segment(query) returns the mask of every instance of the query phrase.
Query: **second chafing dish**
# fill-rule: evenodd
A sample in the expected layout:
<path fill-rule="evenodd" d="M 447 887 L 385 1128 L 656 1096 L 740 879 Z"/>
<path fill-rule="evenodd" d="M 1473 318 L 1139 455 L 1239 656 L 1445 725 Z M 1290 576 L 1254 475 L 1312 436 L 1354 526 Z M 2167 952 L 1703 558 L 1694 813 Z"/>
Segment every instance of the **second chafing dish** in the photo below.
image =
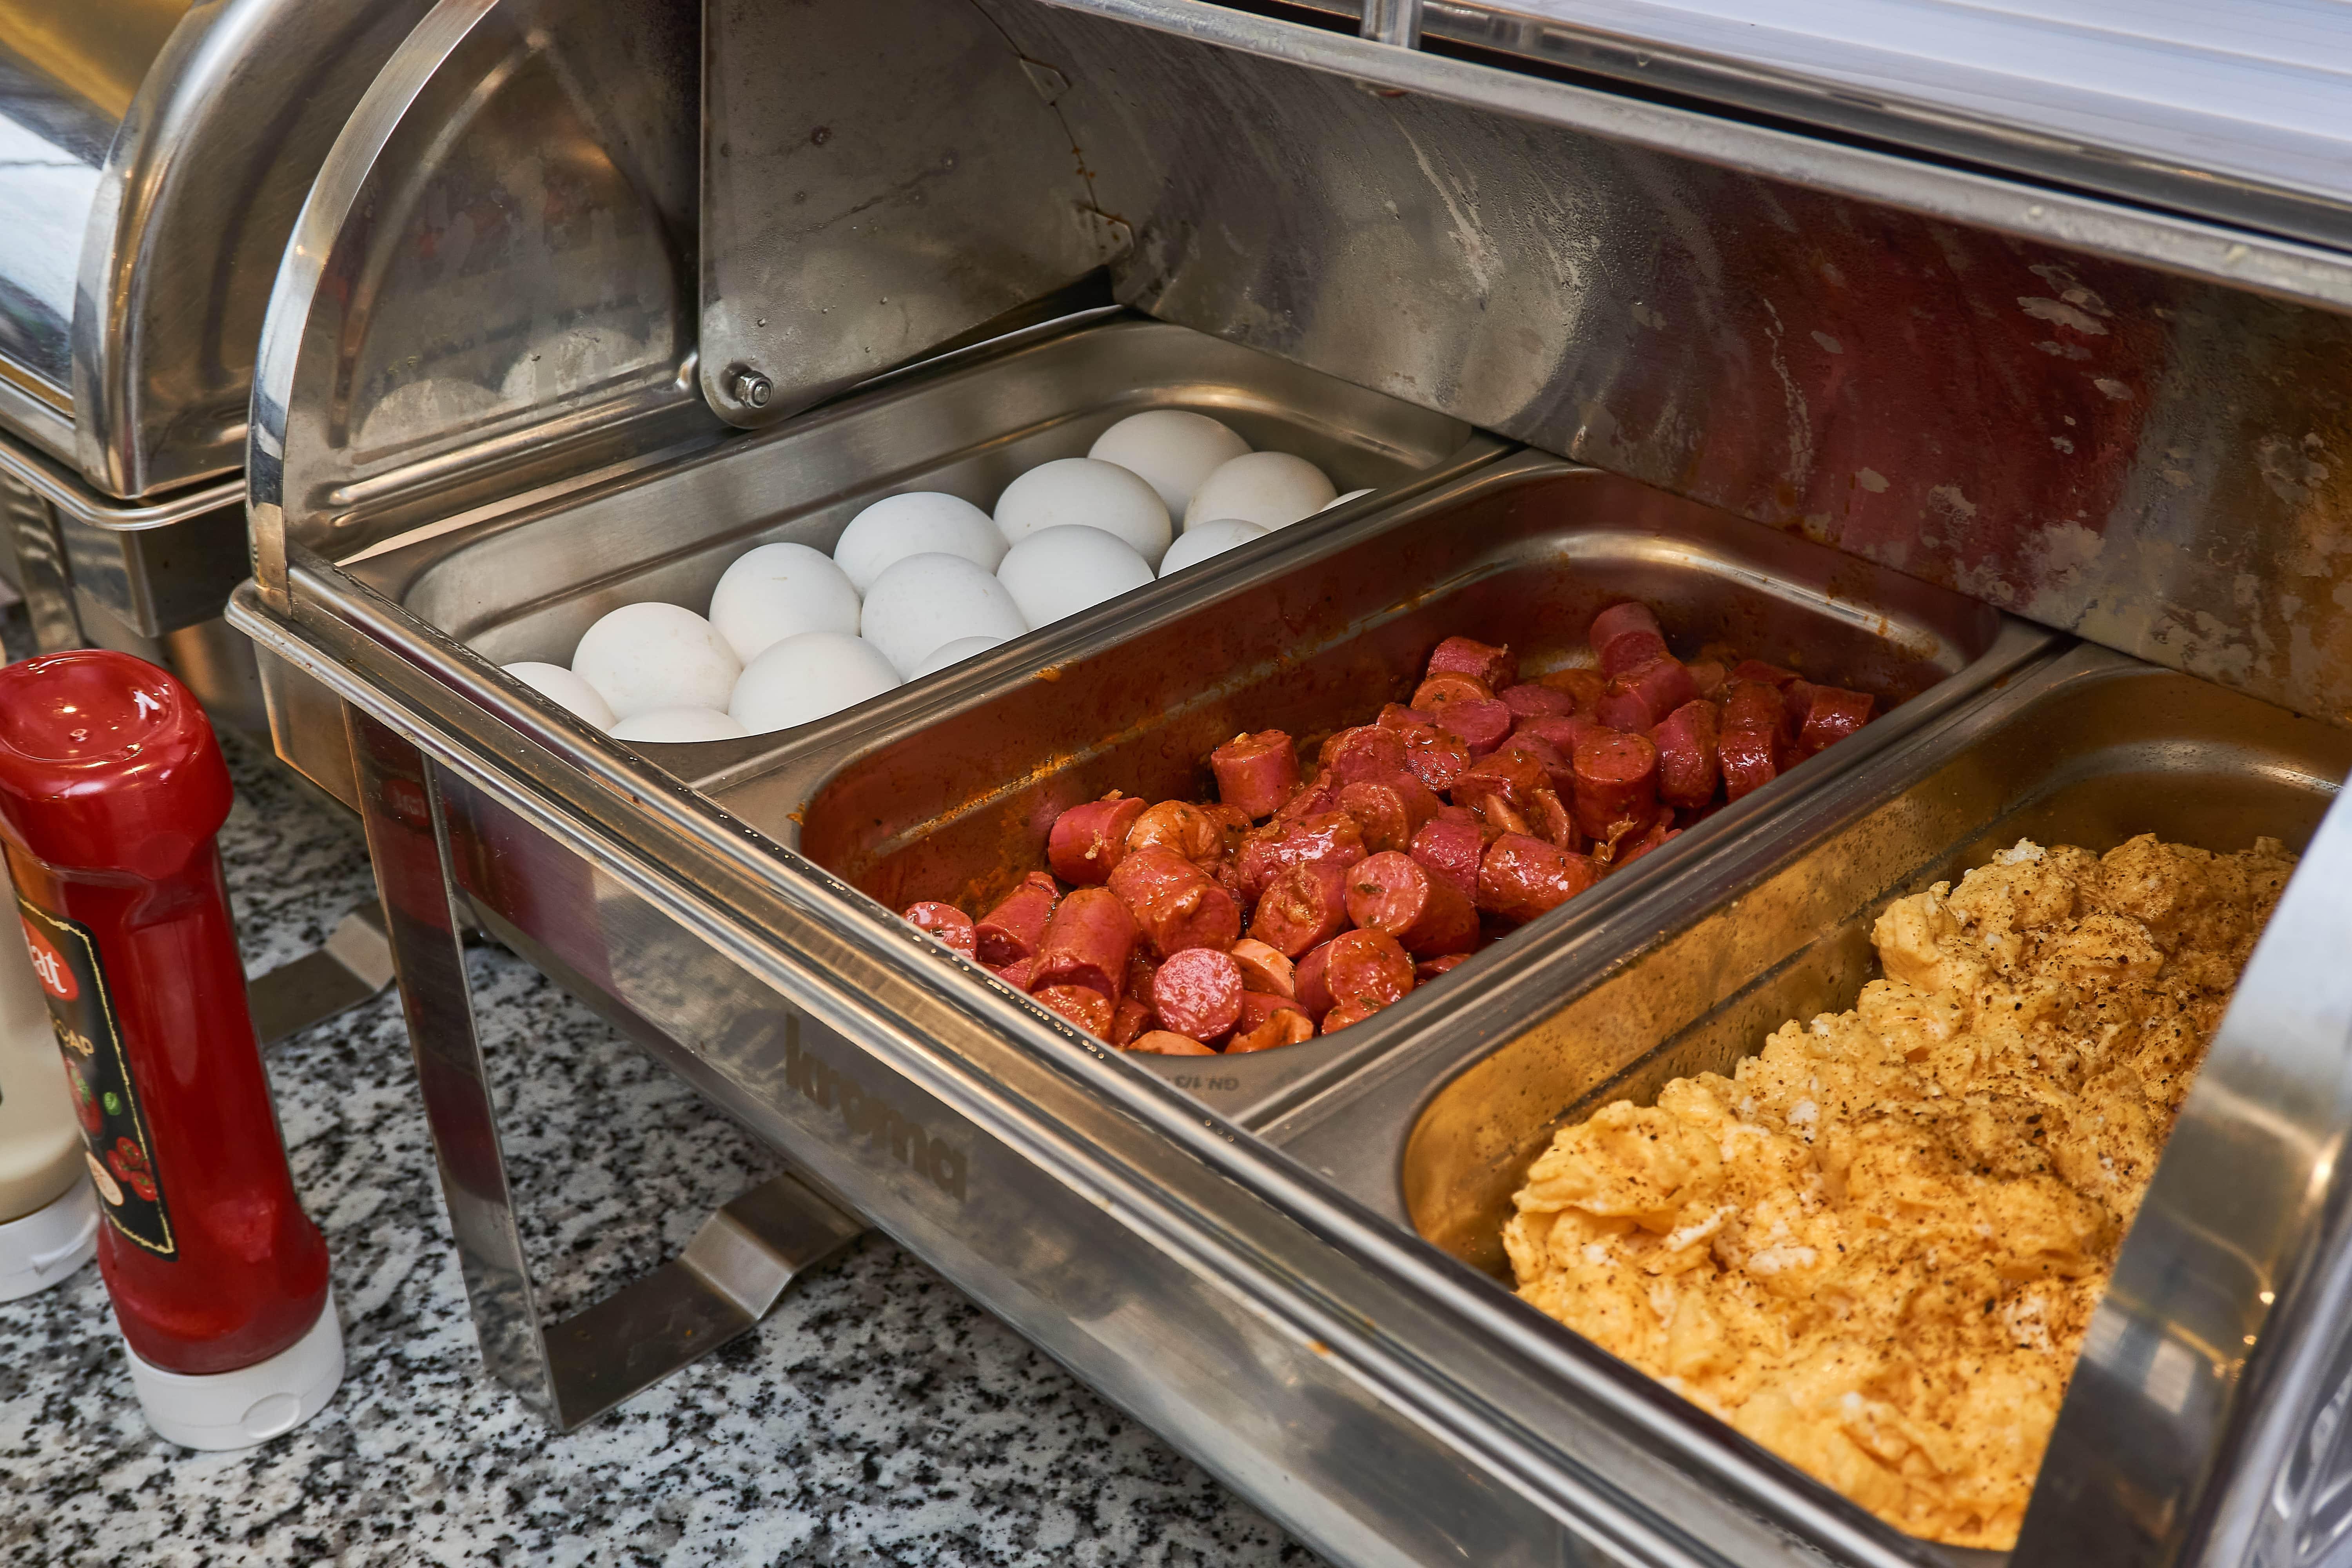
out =
<path fill-rule="evenodd" d="M 2243 848 L 2261 834 L 2304 850 L 2352 766 L 2352 734 L 2095 647 L 2082 647 L 2023 676 L 1927 744 L 1894 748 L 1881 763 L 1832 781 L 1738 852 L 1686 864 L 1680 877 L 1600 930 L 1583 952 L 1552 942 L 1532 977 L 1472 1025 L 1433 1027 L 1264 1130 L 1268 1138 L 1366 1204 L 1473 1268 L 1509 1282 L 1499 1234 L 1529 1163 L 1560 1127 L 1621 1098 L 1647 1102 L 1670 1078 L 1730 1070 L 1782 1022 L 1849 1007 L 1875 970 L 1870 926 L 1889 901 L 1980 864 L 2021 837 L 2105 850 L 2140 832 L 2220 851 Z M 2174 1267 L 2181 1232 L 2203 1231 L 2197 1194 L 2257 1177 L 2254 1164 L 2216 1163 L 2211 1130 L 2243 1114 L 2229 1078 L 2260 1065 L 2274 1042 L 2225 1027 L 2131 1235 L 2076 1377 L 2097 1394 L 2067 1405 L 2026 1527 L 2038 1561 L 2057 1561 L 2102 1530 L 2161 1534 L 2163 1521 L 2104 1513 L 2111 1477 L 2148 1473 L 2219 1428 L 2288 1263 L 2270 1226 L 2223 1245 L 2227 1266 L 2192 1274 Z M 1685 1426 L 1693 1444 L 1745 1443 L 1692 1405 Z M 1547 1332 L 1593 1353 L 1571 1332 L 1522 1308 Z M 2296 1516 L 2320 1500 L 2284 1494 L 2282 1510 Z M 2116 1419 L 2136 1395 L 2149 1420 Z"/>

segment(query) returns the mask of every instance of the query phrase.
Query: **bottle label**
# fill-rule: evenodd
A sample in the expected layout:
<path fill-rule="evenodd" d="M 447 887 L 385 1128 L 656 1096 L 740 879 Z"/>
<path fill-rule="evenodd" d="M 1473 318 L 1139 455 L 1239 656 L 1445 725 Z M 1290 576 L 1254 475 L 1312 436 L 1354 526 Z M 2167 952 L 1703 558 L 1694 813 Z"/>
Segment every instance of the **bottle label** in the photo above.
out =
<path fill-rule="evenodd" d="M 118 1232 L 153 1254 L 175 1258 L 176 1247 L 151 1139 L 122 1042 L 109 986 L 90 929 L 18 899 L 24 932 L 63 1057 L 84 1139 L 89 1169 L 107 1218 Z"/>

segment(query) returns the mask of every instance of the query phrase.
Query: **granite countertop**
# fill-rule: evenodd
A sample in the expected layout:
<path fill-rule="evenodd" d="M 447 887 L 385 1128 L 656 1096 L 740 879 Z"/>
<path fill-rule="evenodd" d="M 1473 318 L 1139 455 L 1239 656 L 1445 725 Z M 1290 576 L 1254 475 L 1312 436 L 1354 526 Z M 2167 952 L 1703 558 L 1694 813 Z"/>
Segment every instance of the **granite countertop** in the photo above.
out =
<path fill-rule="evenodd" d="M 0 1561 L 12 1564 L 452 1563 L 566 1564 L 1316 1564 L 1315 1556 L 888 1240 L 874 1234 L 795 1287 L 760 1328 L 600 1420 L 560 1436 L 482 1370 L 443 1208 L 396 997 L 389 994 L 278 1047 L 268 1058 L 296 1184 L 330 1245 L 349 1362 L 334 1405 L 298 1431 L 242 1454 L 193 1454 L 152 1437 L 136 1407 L 95 1265 L 49 1292 L 0 1307 Z M 777 1168 L 757 1143 L 521 961 L 488 947 L 473 952 L 478 1006 L 535 1268 L 560 1313 L 675 1254 L 709 1210 Z M 223 846 L 250 973 L 306 952 L 373 889 L 356 825 L 252 750 L 228 742 L 239 796 Z M 27 651 L 20 608 L 0 618 L 11 658 Z"/>

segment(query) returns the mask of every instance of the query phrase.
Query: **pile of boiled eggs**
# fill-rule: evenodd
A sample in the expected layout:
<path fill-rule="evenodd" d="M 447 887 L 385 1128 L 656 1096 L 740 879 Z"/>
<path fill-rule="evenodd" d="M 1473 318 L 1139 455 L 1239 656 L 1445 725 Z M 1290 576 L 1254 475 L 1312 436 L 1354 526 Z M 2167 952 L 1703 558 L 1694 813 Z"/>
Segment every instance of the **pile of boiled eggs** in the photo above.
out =
<path fill-rule="evenodd" d="M 744 737 L 809 723 L 1325 510 L 1370 492 L 1339 495 L 1319 468 L 1291 454 L 1255 450 L 1222 422 L 1193 412 L 1155 409 L 1118 421 L 1081 458 L 1050 460 L 1021 475 L 1001 493 L 992 514 L 940 491 L 900 493 L 868 505 L 847 525 L 831 556 L 796 542 L 761 544 L 730 563 L 713 593 L 708 618 L 672 603 L 643 602 L 609 612 L 581 637 L 569 668 L 539 661 L 509 665 L 506 671 L 619 740 L 688 742 Z"/>

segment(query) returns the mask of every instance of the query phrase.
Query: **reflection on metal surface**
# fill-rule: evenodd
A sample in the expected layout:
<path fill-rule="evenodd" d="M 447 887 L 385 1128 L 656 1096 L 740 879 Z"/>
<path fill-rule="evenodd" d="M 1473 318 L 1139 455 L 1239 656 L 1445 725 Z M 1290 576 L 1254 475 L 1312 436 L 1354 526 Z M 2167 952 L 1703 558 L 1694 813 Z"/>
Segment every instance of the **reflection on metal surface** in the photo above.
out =
<path fill-rule="evenodd" d="M 280 272 L 259 355 L 249 474 L 257 550 L 266 581 L 272 581 L 289 522 L 299 538 L 346 554 L 412 521 L 678 439 L 710 424 L 693 390 L 697 58 L 692 8 L 644 0 L 621 12 L 581 0 L 442 0 L 376 79 L 329 155 Z"/>
<path fill-rule="evenodd" d="M 1142 308 L 1948 585 L 2041 621 L 2294 707 L 2352 723 L 2352 540 L 2347 531 L 2352 321 L 2160 270 L 2195 265 L 2177 223 L 2085 210 L 1985 179 L 1176 0 L 1097 6 L 1197 37 L 1009 0 L 985 0 L 1027 54 L 1054 60 L 1072 84 L 1058 104 L 1086 148 L 1101 202 L 1134 224 L 1135 246 L 1116 266 L 1121 297 Z M 2352 301 L 2352 263 L 2332 257 L 2305 294 L 2339 310 Z M 2200 230 L 2212 257 L 2258 258 L 2263 242 Z M 2006 212 L 2035 236 L 2003 235 Z"/>
<path fill-rule="evenodd" d="M 1098 205 L 1086 153 L 1055 104 L 1066 83 L 1047 55 L 1023 55 L 978 6 L 931 0 L 878 0 L 813 9 L 744 0 L 717 0 L 706 9 L 709 145 L 705 148 L 700 331 L 705 396 L 730 422 L 749 426 L 774 422 L 1083 275 L 1125 248 L 1127 221 Z"/>

